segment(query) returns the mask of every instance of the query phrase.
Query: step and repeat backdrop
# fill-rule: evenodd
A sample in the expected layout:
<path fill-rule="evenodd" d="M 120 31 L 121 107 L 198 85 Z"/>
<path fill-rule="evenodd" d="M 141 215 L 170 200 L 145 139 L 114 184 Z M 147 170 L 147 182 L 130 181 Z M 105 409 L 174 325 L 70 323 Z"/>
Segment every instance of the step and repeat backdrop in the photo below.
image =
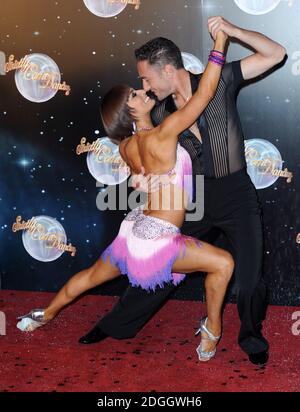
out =
<path fill-rule="evenodd" d="M 121 221 L 128 210 L 126 201 L 133 191 L 128 186 L 129 170 L 120 157 L 118 149 L 106 136 L 100 120 L 99 107 L 102 97 L 115 84 L 126 83 L 140 89 L 134 56 L 135 49 L 152 38 L 159 36 L 170 38 L 180 47 L 186 68 L 196 74 L 203 71 L 212 42 L 207 30 L 208 16 L 221 15 L 240 27 L 261 32 L 282 44 L 288 50 L 288 59 L 282 66 L 257 81 L 248 83 L 239 93 L 238 105 L 245 136 L 245 150 L 248 172 L 258 191 L 263 208 L 265 245 L 264 274 L 270 290 L 270 303 L 284 305 L 300 305 L 299 273 L 300 221 L 299 214 L 300 140 L 300 0 L 164 0 L 74 0 L 70 1 L 2 0 L 1 4 L 0 31 L 0 289 L 57 291 L 72 274 L 92 264 L 116 235 Z M 194 274 L 177 291 L 173 297 L 181 299 L 197 299 L 203 296 L 202 277 Z M 241 59 L 252 52 L 234 40 L 229 47 L 227 61 Z M 127 284 L 127 279 L 123 277 L 96 290 L 105 294 L 120 294 Z M 109 187 L 113 206 L 105 210 L 105 196 Z M 228 296 L 230 301 L 236 300 L 234 283 Z M 221 235 L 218 244 L 227 248 L 226 241 Z"/>

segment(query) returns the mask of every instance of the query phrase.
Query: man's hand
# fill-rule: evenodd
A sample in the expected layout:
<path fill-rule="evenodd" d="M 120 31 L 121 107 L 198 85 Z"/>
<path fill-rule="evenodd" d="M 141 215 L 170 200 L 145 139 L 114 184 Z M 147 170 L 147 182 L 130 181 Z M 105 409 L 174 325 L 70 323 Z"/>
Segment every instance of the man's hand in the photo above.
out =
<path fill-rule="evenodd" d="M 217 17 L 212 17 L 208 19 L 208 25 L 209 31 L 214 40 L 220 31 L 223 31 L 227 36 L 236 38 L 240 42 L 246 44 L 256 52 L 241 60 L 241 69 L 244 81 L 257 77 L 266 72 L 284 59 L 287 50 L 281 45 L 262 34 L 257 32 L 246 30 L 232 24 L 218 15 Z"/>
<path fill-rule="evenodd" d="M 168 179 L 168 183 L 172 183 L 173 179 L 176 175 L 175 173 L 170 176 L 162 176 L 150 173 L 151 174 L 146 175 L 145 170 L 145 169 L 142 165 L 140 174 L 138 174 L 132 175 L 131 180 L 130 182 L 132 187 L 136 190 L 141 191 L 147 193 L 153 193 L 159 190 L 160 190 L 162 183 L 166 184 L 166 178 Z"/>
<path fill-rule="evenodd" d="M 208 19 L 208 29 L 214 41 L 215 40 L 216 40 L 218 34 L 221 30 L 227 37 L 235 37 L 238 27 L 232 24 L 220 16 L 215 16 Z"/>

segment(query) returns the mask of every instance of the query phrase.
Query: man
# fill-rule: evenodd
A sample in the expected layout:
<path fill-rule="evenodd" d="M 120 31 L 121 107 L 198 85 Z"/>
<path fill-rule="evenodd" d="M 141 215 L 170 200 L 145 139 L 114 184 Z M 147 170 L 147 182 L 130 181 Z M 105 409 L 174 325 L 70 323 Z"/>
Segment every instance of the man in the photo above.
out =
<path fill-rule="evenodd" d="M 230 37 L 237 39 L 256 51 L 255 53 L 241 60 L 226 64 L 215 96 L 199 119 L 179 137 L 179 142 L 190 154 L 193 164 L 193 176 L 204 174 L 204 202 L 205 210 L 203 219 L 197 222 L 185 221 L 181 233 L 204 239 L 217 229 L 222 231 L 230 242 L 235 264 L 235 275 L 237 287 L 237 303 L 241 324 L 238 340 L 241 349 L 249 355 L 249 360 L 255 364 L 265 364 L 268 359 L 268 343 L 261 333 L 262 323 L 265 316 L 266 304 L 266 287 L 262 279 L 262 268 L 263 246 L 261 212 L 256 191 L 246 171 L 243 134 L 235 102 L 237 91 L 244 81 L 254 78 L 264 73 L 283 60 L 286 50 L 279 44 L 259 33 L 242 29 L 230 23 L 221 17 L 213 17 L 208 20 L 210 34 L 214 39 L 220 29 Z M 158 124 L 170 113 L 182 107 L 196 90 L 200 76 L 193 75 L 184 69 L 180 51 L 174 43 L 164 38 L 156 38 L 136 50 L 137 68 L 145 90 L 154 93 L 160 102 L 152 114 L 154 124 Z M 80 339 L 80 343 L 95 343 L 109 336 L 119 339 L 133 337 L 157 310 L 175 288 L 171 284 L 150 294 L 139 288 L 133 288 L 129 286 L 112 311 L 102 319 L 90 333 Z"/>

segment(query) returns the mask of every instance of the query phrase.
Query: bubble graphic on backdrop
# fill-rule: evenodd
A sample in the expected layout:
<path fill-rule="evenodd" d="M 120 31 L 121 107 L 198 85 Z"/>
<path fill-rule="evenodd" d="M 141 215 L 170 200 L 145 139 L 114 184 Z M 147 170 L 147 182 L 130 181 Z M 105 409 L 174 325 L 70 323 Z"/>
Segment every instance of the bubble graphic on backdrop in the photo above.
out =
<path fill-rule="evenodd" d="M 274 145 L 268 141 L 263 139 L 251 139 L 245 141 L 245 151 L 247 166 L 247 171 L 253 183 L 257 189 L 263 189 L 268 187 L 274 184 L 277 180 L 279 176 L 272 175 L 272 170 L 276 169 L 278 170 L 282 170 L 283 161 L 280 153 Z"/>
<path fill-rule="evenodd" d="M 254 15 L 260 15 L 268 13 L 275 9 L 277 7 L 281 0 L 234 0 L 236 4 L 240 9 L 246 13 Z"/>
<path fill-rule="evenodd" d="M 97 146 L 97 151 L 90 151 L 87 156 L 87 163 L 89 171 L 91 174 L 97 181 L 107 185 L 114 185 L 119 184 L 126 180 L 130 174 L 130 169 L 123 160 L 120 155 L 119 150 L 119 146 L 115 144 L 107 137 L 103 137 L 96 140 Z"/>
<path fill-rule="evenodd" d="M 61 77 L 60 71 L 56 63 L 48 55 L 35 53 L 26 56 L 26 59 L 31 66 L 30 69 L 24 72 L 19 69 L 15 71 L 15 80 L 17 88 L 21 95 L 30 101 L 38 103 L 47 101 L 54 97 L 57 92 L 57 89 L 48 88 L 48 85 L 54 83 L 60 83 Z"/>
<path fill-rule="evenodd" d="M 111 3 L 110 4 L 108 0 L 83 0 L 85 5 L 91 13 L 92 13 L 97 16 L 107 18 L 112 17 L 117 15 L 123 11 L 127 5 L 126 3 Z"/>
<path fill-rule="evenodd" d="M 203 73 L 204 69 L 204 65 L 203 64 L 197 57 L 192 54 L 185 52 L 183 52 L 181 53 L 185 69 L 189 71 L 194 74 L 198 74 Z"/>
<path fill-rule="evenodd" d="M 52 246 L 58 242 L 66 245 L 67 237 L 65 231 L 62 225 L 55 219 L 51 217 L 47 216 L 38 216 L 34 217 L 34 221 L 39 225 L 39 229 L 33 231 L 25 230 L 22 234 L 22 238 L 23 244 L 27 252 L 34 258 L 40 261 L 44 262 L 48 262 L 53 261 L 60 257 L 64 252 L 64 250 L 60 250 L 56 247 Z M 41 240 L 42 236 L 45 240 Z"/>

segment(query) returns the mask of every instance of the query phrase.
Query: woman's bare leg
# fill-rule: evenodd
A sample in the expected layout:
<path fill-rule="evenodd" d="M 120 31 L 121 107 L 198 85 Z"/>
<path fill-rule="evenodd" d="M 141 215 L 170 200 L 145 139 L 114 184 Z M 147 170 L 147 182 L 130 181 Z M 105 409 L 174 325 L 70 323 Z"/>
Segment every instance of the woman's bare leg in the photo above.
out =
<path fill-rule="evenodd" d="M 89 268 L 79 272 L 72 277 L 62 288 L 56 295 L 49 305 L 45 310 L 44 319 L 46 320 L 50 320 L 54 318 L 60 310 L 84 292 L 105 282 L 113 279 L 119 276 L 120 272 L 118 268 L 110 263 L 108 258 L 105 262 L 100 258 L 94 265 Z"/>
<path fill-rule="evenodd" d="M 221 335 L 222 323 L 221 317 L 222 315 L 222 307 L 227 288 L 233 272 L 234 266 L 234 262 L 231 255 L 224 250 L 201 241 L 202 247 L 197 246 L 194 241 L 186 241 L 187 248 L 185 257 L 179 257 L 174 263 L 172 271 L 180 273 L 207 272 L 205 282 L 205 286 L 207 306 L 207 316 L 208 314 L 207 328 L 216 336 Z M 210 341 L 206 341 L 204 351 L 210 351 L 215 348 L 216 342 Z"/>

